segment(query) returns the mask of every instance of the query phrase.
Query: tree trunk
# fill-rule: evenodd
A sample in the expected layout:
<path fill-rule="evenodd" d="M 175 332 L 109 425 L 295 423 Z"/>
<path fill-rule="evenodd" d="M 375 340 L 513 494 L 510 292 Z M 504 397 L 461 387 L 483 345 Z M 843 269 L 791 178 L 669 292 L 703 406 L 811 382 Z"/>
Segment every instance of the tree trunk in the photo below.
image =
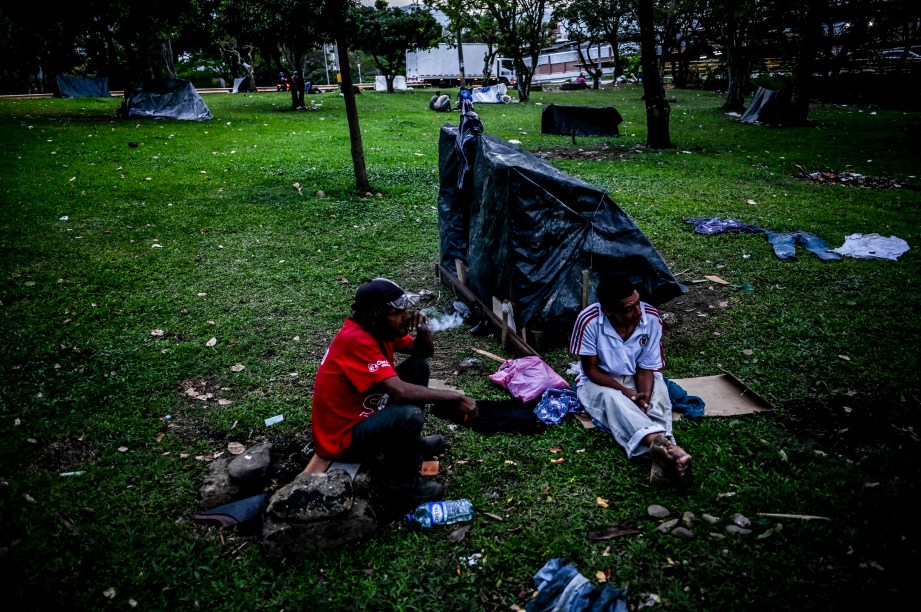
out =
<path fill-rule="evenodd" d="M 790 102 L 791 106 L 788 123 L 792 125 L 803 125 L 807 123 L 810 92 L 810 84 L 815 64 L 815 58 L 821 34 L 820 27 L 820 9 L 824 4 L 822 0 L 808 0 L 805 7 L 806 13 L 801 35 L 794 72 Z"/>
<path fill-rule="evenodd" d="M 160 41 L 160 47 L 167 74 L 171 78 L 177 78 L 174 59 L 171 47 L 171 42 L 168 38 Z"/>
<path fill-rule="evenodd" d="M 366 168 L 358 114 L 351 74 L 348 52 L 348 42 L 347 37 L 340 28 L 336 35 L 338 62 L 342 80 L 341 85 L 344 99 L 349 130 L 353 166 L 357 190 L 364 193 L 372 191 Z"/>
<path fill-rule="evenodd" d="M 647 146 L 653 149 L 668 149 L 673 148 L 670 138 L 669 126 L 670 112 L 670 107 L 665 97 L 656 55 L 654 26 L 653 19 L 653 0 L 639 0 L 637 10 L 640 28 L 641 46 L 641 59 L 643 71 L 643 83 L 647 120 Z"/>

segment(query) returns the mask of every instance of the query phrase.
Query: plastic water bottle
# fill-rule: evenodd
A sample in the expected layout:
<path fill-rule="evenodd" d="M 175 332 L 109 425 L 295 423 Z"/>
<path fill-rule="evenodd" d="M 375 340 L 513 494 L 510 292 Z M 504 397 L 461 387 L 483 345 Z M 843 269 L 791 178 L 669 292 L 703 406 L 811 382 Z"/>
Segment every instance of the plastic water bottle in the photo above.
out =
<path fill-rule="evenodd" d="M 457 500 L 447 500 L 435 502 L 427 502 L 419 505 L 412 514 L 406 516 L 407 522 L 411 524 L 416 521 L 421 527 L 428 527 L 472 520 L 474 513 L 472 502 L 468 499 L 461 499 Z"/>

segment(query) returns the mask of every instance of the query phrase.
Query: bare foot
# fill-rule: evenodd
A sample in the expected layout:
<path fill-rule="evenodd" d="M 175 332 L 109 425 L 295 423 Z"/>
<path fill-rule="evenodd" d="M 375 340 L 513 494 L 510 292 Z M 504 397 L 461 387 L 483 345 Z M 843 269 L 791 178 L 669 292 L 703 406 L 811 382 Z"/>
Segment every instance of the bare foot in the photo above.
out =
<path fill-rule="evenodd" d="M 689 473 L 691 461 L 691 455 L 672 442 L 660 433 L 655 437 L 650 445 L 650 454 L 653 461 L 650 476 L 650 483 L 654 485 L 665 485 L 674 480 L 683 481 Z"/>

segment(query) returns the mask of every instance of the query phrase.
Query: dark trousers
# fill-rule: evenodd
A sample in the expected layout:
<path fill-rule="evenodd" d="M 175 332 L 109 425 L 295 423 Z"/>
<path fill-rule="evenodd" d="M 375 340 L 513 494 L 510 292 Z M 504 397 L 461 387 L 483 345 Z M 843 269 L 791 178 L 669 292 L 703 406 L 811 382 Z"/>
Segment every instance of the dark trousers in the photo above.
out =
<path fill-rule="evenodd" d="M 343 459 L 349 461 L 361 461 L 382 455 L 387 479 L 399 483 L 412 483 L 418 475 L 421 459 L 419 454 L 424 416 L 423 406 L 415 404 L 388 402 L 386 406 L 354 427 L 352 431 L 352 444 L 347 454 Z M 405 382 L 428 387 L 431 369 L 428 359 L 409 357 L 395 368 L 398 376 Z"/>

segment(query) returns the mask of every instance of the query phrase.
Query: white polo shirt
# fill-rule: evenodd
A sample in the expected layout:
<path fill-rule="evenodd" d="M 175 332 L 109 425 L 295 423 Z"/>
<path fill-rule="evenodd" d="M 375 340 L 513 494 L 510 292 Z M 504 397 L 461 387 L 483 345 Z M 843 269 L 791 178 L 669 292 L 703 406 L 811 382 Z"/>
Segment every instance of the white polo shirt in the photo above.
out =
<path fill-rule="evenodd" d="M 638 367 L 645 370 L 660 371 L 665 366 L 662 348 L 662 335 L 663 325 L 658 310 L 645 302 L 640 302 L 642 314 L 636 329 L 626 341 L 622 339 L 601 309 L 600 303 L 595 303 L 589 306 L 578 315 L 570 342 L 570 353 L 579 356 L 598 356 L 600 370 L 613 376 L 635 376 Z M 586 378 L 580 364 L 580 373 L 576 384 L 581 385 Z"/>

